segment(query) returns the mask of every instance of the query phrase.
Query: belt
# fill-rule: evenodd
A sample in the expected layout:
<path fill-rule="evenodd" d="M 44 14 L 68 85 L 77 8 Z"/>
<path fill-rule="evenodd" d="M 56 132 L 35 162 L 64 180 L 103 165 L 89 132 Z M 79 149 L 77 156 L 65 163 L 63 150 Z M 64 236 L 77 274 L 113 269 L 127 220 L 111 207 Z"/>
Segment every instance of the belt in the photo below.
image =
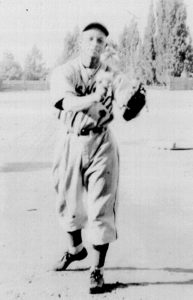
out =
<path fill-rule="evenodd" d="M 104 127 L 97 127 L 93 128 L 86 128 L 80 129 L 82 130 L 78 133 L 76 133 L 79 137 L 80 135 L 82 136 L 86 136 L 90 134 L 91 133 L 100 134 L 106 130 L 108 128 Z M 74 133 L 76 132 L 74 132 L 70 130 L 66 132 L 69 133 Z"/>
<path fill-rule="evenodd" d="M 81 129 L 81 130 L 79 134 L 82 135 L 89 135 L 91 133 L 98 133 L 99 134 L 106 130 L 106 128 L 104 127 L 94 127 L 96 128 L 87 129 L 83 129 L 85 128 Z"/>

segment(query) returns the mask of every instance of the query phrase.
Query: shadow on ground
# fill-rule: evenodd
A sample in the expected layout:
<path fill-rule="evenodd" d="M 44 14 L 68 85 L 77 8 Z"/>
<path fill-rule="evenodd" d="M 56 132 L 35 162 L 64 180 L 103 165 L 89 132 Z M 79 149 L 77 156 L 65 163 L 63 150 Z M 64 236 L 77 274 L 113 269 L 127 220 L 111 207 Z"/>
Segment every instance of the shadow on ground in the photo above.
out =
<path fill-rule="evenodd" d="M 166 281 L 149 281 L 135 282 L 121 283 L 123 282 L 109 283 L 105 284 L 104 291 L 104 293 L 112 292 L 113 290 L 127 288 L 131 286 L 141 286 L 162 285 L 193 285 L 193 279 L 188 279 L 190 280 L 186 280 Z M 106 270 L 112 270 L 110 271 L 116 270 L 114 271 L 118 270 L 143 271 L 161 271 L 177 273 L 193 273 L 193 269 L 177 268 L 168 268 L 170 267 L 162 268 L 155 268 L 157 269 L 151 268 L 146 268 L 126 267 L 112 267 L 110 268 L 106 268 Z"/>
<path fill-rule="evenodd" d="M 105 270 L 118 271 L 116 270 L 129 271 L 164 271 L 178 273 L 193 273 L 193 269 L 189 268 L 173 268 L 169 267 L 161 268 L 147 268 L 131 267 L 109 267 L 105 268 Z"/>
<path fill-rule="evenodd" d="M 40 162 L 36 161 L 38 162 L 16 162 L 6 163 L 1 166 L 0 167 L 0 172 L 6 172 L 4 173 L 15 172 L 27 172 L 36 171 L 44 169 L 47 169 L 52 167 L 52 163 L 50 162 Z"/>
<path fill-rule="evenodd" d="M 193 269 L 191 268 L 173 268 L 169 267 L 161 268 L 148 268 L 130 267 L 106 267 L 105 270 L 108 271 L 143 271 L 163 271 L 177 273 L 192 273 L 193 275 Z M 68 269 L 64 272 L 76 272 L 87 271 L 91 268 L 87 267 L 85 268 Z M 51 271 L 50 269 L 49 271 Z"/>
<path fill-rule="evenodd" d="M 144 282 L 136 282 L 122 283 L 120 282 L 105 284 L 103 293 L 109 293 L 117 289 L 121 289 L 130 287 L 131 286 L 142 286 L 159 285 L 193 285 L 193 279 L 189 279 L 191 280 L 181 281 L 158 281 L 152 282 L 148 281 Z"/>
<path fill-rule="evenodd" d="M 106 283 L 104 286 L 104 290 L 100 293 L 110 293 L 118 289 L 122 289 L 134 286 L 137 287 L 137 286 L 141 287 L 161 285 L 193 285 L 193 279 L 189 279 L 187 280 L 183 280 L 163 281 L 152 281 L 130 282 L 122 283 L 124 282 Z M 173 273 L 186 273 L 193 274 L 193 269 L 179 268 L 172 268 L 168 267 L 162 268 L 147 268 L 127 267 L 108 267 L 104 269 L 106 270 L 105 271 L 153 271 L 159 271 Z M 66 270 L 68 272 L 82 272 L 87 271 L 90 269 L 88 268 L 78 268 L 74 269 L 70 269 Z"/>

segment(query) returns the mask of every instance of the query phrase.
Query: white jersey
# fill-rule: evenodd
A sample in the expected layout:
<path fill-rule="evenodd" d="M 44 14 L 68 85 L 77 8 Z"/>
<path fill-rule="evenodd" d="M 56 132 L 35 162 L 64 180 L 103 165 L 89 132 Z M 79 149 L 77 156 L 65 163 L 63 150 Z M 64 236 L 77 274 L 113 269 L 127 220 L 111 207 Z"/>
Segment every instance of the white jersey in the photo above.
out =
<path fill-rule="evenodd" d="M 101 70 L 107 72 L 112 72 L 109 67 L 101 63 L 98 69 L 91 74 L 88 74 L 91 70 L 83 66 L 80 60 L 80 58 L 76 58 L 59 67 L 55 69 L 51 77 L 51 96 L 53 105 L 57 108 L 61 109 L 59 112 L 59 116 L 61 120 L 65 125 L 67 129 L 73 129 L 74 132 L 78 132 L 83 129 L 88 129 L 97 127 L 101 127 L 108 124 L 113 118 L 113 114 L 112 110 L 107 110 L 100 102 L 92 104 L 90 108 L 79 111 L 74 111 L 65 106 L 65 99 L 71 95 L 77 96 L 81 97 L 82 96 L 88 95 L 94 92 L 96 87 L 96 81 L 97 75 Z M 125 76 L 120 75 L 116 75 L 113 82 L 112 87 L 112 92 L 110 96 L 114 100 L 115 100 L 120 108 L 126 103 L 129 98 L 129 83 Z M 58 105 L 61 101 L 63 102 L 62 106 Z"/>

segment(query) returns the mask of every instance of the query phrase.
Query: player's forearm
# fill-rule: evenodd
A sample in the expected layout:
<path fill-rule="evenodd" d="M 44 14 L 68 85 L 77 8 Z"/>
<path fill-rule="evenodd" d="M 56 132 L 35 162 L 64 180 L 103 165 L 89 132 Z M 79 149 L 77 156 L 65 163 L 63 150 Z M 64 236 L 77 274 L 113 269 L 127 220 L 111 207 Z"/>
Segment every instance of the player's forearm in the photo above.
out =
<path fill-rule="evenodd" d="M 87 109 L 95 102 L 97 102 L 99 101 L 99 97 L 96 93 L 92 93 L 92 94 L 84 96 L 80 96 L 70 95 L 65 96 L 62 103 L 62 106 L 64 110 L 68 111 L 72 110 L 73 111 L 79 111 Z"/>

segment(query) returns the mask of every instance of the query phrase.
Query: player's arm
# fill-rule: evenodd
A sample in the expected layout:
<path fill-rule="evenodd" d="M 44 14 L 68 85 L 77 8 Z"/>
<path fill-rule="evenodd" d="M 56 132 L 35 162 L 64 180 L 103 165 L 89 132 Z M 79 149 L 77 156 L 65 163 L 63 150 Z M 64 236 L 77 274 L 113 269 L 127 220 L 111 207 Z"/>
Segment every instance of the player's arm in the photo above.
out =
<path fill-rule="evenodd" d="M 96 103 L 100 101 L 102 97 L 106 90 L 103 88 L 99 88 L 101 89 L 97 89 L 96 92 L 93 93 L 89 95 L 83 96 L 78 96 L 73 92 L 66 92 L 63 99 L 62 104 L 63 109 L 67 111 L 80 111 L 88 109 L 94 103 Z"/>
<path fill-rule="evenodd" d="M 103 87 L 97 88 L 95 92 L 89 95 L 83 96 L 79 96 L 76 94 L 74 81 L 73 78 L 75 76 L 70 68 L 63 69 L 60 67 L 54 71 L 51 77 L 50 84 L 52 104 L 53 104 L 55 108 L 62 110 L 71 111 L 81 111 L 89 108 L 93 103 L 98 102 L 99 102 L 102 96 L 105 92 L 105 88 Z"/>

